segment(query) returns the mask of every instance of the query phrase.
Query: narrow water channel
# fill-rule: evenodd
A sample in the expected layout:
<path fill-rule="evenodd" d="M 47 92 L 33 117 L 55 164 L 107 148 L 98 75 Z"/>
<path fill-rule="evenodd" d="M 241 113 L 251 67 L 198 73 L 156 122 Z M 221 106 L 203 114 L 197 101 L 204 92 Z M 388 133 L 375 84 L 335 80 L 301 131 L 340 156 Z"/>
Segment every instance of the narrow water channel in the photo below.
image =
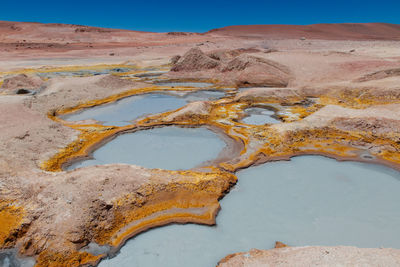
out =
<path fill-rule="evenodd" d="M 363 247 L 387 247 L 400 248 L 400 185 L 400 173 L 386 167 L 354 162 L 340 162 L 320 156 L 301 156 L 286 162 L 273 162 L 243 170 L 238 173 L 238 184 L 221 202 L 221 210 L 217 217 L 217 225 L 213 227 L 192 224 L 182 225 L 171 225 L 147 231 L 128 241 L 116 257 L 102 261 L 99 266 L 104 267 L 117 266 L 121 267 L 172 266 L 176 267 L 181 266 L 204 267 L 215 266 L 220 259 L 231 253 L 248 250 L 252 248 L 269 249 L 273 247 L 275 241 L 281 241 L 292 246 L 325 245 L 329 246 L 344 245 Z"/>
<path fill-rule="evenodd" d="M 211 87 L 214 85 L 212 83 L 198 82 L 171 82 L 168 81 L 164 82 L 158 82 L 155 84 L 160 86 L 177 87 L 196 87 L 200 88 Z"/>

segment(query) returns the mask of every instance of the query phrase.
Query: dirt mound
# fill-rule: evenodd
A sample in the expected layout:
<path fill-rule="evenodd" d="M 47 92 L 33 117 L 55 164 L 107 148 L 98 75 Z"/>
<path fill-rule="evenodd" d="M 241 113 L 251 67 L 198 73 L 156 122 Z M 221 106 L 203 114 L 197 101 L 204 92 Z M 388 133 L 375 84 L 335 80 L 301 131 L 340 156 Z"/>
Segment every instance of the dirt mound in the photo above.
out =
<path fill-rule="evenodd" d="M 236 57 L 244 53 L 253 53 L 260 52 L 260 50 L 255 48 L 238 48 L 240 49 L 235 49 L 231 50 L 227 49 L 222 49 L 214 50 L 206 54 L 210 57 L 217 60 L 228 60 Z"/>
<path fill-rule="evenodd" d="M 260 65 L 264 65 L 270 67 L 270 68 L 274 68 L 285 73 L 289 73 L 289 69 L 284 66 L 280 64 L 273 61 L 247 55 L 248 54 L 243 54 L 226 63 L 221 70 L 221 71 L 225 72 L 226 71 L 232 71 L 236 70 L 239 71 L 244 70 L 249 67 Z"/>
<path fill-rule="evenodd" d="M 288 68 L 284 66 L 272 61 L 251 56 L 243 54 L 226 63 L 221 70 L 223 72 L 237 72 L 238 74 L 236 82 L 236 85 L 241 86 L 252 86 L 257 85 L 257 86 L 280 87 L 285 87 L 288 85 L 290 77 Z"/>
<path fill-rule="evenodd" d="M 247 51 L 254 54 L 254 50 L 239 49 L 231 50 L 218 50 L 212 51 L 206 54 L 197 47 L 191 49 L 174 64 L 168 76 L 175 78 L 200 79 L 210 79 L 218 81 L 221 83 L 239 86 L 258 86 L 281 87 L 287 87 L 291 76 L 288 68 L 271 60 L 263 59 L 248 55 Z"/>
<path fill-rule="evenodd" d="M 217 34 L 233 36 L 261 36 L 265 38 L 270 38 L 283 39 L 287 38 L 294 39 L 306 38 L 311 39 L 342 40 L 400 40 L 400 25 L 383 23 L 344 23 L 342 24 L 324 24 L 302 25 L 246 25 L 230 26 L 211 30 L 206 34 Z"/>
<path fill-rule="evenodd" d="M 0 89 L 2 90 L 9 91 L 23 92 L 24 90 L 28 91 L 29 90 L 39 90 L 42 85 L 45 84 L 43 80 L 36 76 L 29 76 L 25 74 L 19 74 L 5 79 Z"/>
<path fill-rule="evenodd" d="M 196 71 L 213 69 L 219 66 L 220 62 L 208 56 L 204 53 L 197 47 L 193 47 L 195 48 L 192 48 L 181 57 L 174 65 L 171 69 L 171 71 L 175 72 L 182 71 Z"/>
<path fill-rule="evenodd" d="M 356 80 L 356 82 L 364 82 L 373 80 L 377 80 L 386 78 L 391 77 L 400 76 L 400 68 L 394 68 L 396 69 L 391 69 L 379 71 L 365 75 Z"/>
<path fill-rule="evenodd" d="M 111 88 L 120 87 L 125 87 L 130 85 L 134 86 L 136 83 L 130 80 L 124 79 L 120 77 L 115 75 L 109 74 L 110 75 L 106 75 L 98 80 L 94 84 L 101 87 L 107 87 Z"/>
<path fill-rule="evenodd" d="M 184 118 L 191 117 L 192 119 L 199 118 L 203 116 L 207 116 L 209 113 L 211 108 L 210 103 L 209 103 L 205 101 L 198 101 L 190 103 L 181 109 L 169 115 L 165 118 L 165 121 L 171 121 L 175 120 L 179 118 Z"/>

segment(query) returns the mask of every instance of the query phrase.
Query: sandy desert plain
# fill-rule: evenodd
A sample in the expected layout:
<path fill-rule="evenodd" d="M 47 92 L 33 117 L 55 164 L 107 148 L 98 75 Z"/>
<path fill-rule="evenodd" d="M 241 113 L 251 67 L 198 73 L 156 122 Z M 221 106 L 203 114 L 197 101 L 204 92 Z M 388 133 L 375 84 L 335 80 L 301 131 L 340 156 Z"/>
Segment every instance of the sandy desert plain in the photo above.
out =
<path fill-rule="evenodd" d="M 275 25 L 231 26 L 199 34 L 179 32 L 157 33 L 99 28 L 76 25 L 11 22 L 1 21 L 0 29 L 0 263 L 7 266 L 95 266 L 107 257 L 115 255 L 128 239 L 151 228 L 175 223 L 182 224 L 190 223 L 214 225 L 220 209 L 220 201 L 237 182 L 236 172 L 272 161 L 289 160 L 292 156 L 321 155 L 341 161 L 365 162 L 400 170 L 400 25 L 378 23 L 364 24 L 321 24 L 305 26 Z M 220 153 L 200 164 L 183 169 L 170 170 L 115 163 L 67 169 L 78 161 L 90 158 L 94 151 L 119 137 L 166 127 L 205 128 L 218 135 L 226 146 Z M 222 266 L 400 266 L 400 248 L 359 248 L 351 246 L 293 246 L 289 240 L 274 240 L 285 242 L 265 250 L 255 247 L 249 252 L 243 251 L 221 256 L 215 265 Z M 123 124 L 107 124 L 93 118 L 71 121 L 67 115 L 122 101 L 134 96 L 158 94 L 177 96 L 207 91 L 224 94 L 216 99 L 202 99 L 185 103 L 181 107 L 163 112 L 152 112 L 133 117 Z M 246 123 L 247 109 L 271 110 L 277 123 Z M 91 244 L 105 249 L 100 253 L 90 249 Z M 283 194 L 277 198 L 277 206 L 288 197 Z M 199 82 L 207 84 L 204 88 L 192 85 Z M 399 231 L 392 238 L 400 240 Z"/>

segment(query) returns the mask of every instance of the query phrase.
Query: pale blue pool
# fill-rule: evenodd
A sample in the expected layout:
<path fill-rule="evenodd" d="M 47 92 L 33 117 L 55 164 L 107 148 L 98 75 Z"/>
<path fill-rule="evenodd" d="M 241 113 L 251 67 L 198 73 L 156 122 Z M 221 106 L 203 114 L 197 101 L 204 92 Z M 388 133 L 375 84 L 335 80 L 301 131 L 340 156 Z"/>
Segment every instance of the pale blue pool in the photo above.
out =
<path fill-rule="evenodd" d="M 238 172 L 239 184 L 221 202 L 221 210 L 217 217 L 217 225 L 212 227 L 192 224 L 182 225 L 171 225 L 151 230 L 137 236 L 126 243 L 116 257 L 102 261 L 99 266 L 140 267 L 154 266 L 173 267 L 185 266 L 198 267 L 215 266 L 220 259 L 231 253 L 250 250 L 251 248 L 268 249 L 273 247 L 275 241 L 281 241 L 292 246 L 324 245 L 328 246 L 345 245 L 364 247 L 387 247 L 400 248 L 400 173 L 382 166 L 353 162 L 340 162 L 320 156 L 301 156 L 286 162 L 272 162 Z"/>

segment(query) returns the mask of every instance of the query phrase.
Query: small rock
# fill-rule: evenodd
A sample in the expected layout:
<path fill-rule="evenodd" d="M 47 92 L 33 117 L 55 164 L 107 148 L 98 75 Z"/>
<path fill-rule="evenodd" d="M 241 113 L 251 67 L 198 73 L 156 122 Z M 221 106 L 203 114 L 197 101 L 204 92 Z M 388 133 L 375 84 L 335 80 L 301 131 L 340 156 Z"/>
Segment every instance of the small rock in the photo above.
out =
<path fill-rule="evenodd" d="M 276 241 L 275 244 L 275 248 L 280 248 L 289 247 L 287 245 L 279 241 Z"/>

